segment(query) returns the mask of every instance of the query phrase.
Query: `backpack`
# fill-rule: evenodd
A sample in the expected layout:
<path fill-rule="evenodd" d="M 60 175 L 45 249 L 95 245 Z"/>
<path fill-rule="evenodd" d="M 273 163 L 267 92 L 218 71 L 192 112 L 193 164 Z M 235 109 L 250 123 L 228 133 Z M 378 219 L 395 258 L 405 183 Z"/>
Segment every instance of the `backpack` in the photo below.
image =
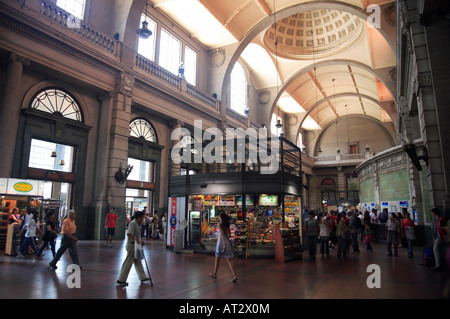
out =
<path fill-rule="evenodd" d="M 429 267 L 433 267 L 435 264 L 433 249 L 430 247 L 428 247 L 424 249 L 424 250 L 422 258 L 423 262 L 422 265 Z"/>

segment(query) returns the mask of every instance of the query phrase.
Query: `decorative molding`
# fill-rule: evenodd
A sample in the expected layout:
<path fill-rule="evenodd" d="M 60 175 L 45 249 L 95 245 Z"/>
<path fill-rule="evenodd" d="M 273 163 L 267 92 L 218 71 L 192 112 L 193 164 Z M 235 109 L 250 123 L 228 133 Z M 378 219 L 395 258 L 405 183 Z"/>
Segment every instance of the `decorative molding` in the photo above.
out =
<path fill-rule="evenodd" d="M 25 58 L 19 55 L 14 52 L 11 52 L 9 56 L 9 62 L 17 62 L 21 63 L 25 66 L 30 66 L 31 63 L 30 60 L 31 59 Z"/>
<path fill-rule="evenodd" d="M 106 71 L 112 74 L 117 74 L 117 69 L 110 66 L 105 63 L 101 62 L 97 59 L 92 58 L 91 56 L 61 41 L 53 39 L 49 35 L 39 31 L 33 28 L 6 15 L 0 14 L 0 25 L 17 33 L 21 34 L 61 53 L 69 55 L 78 59 L 83 62 L 101 70 Z"/>
<path fill-rule="evenodd" d="M 384 9 L 384 19 L 386 23 L 390 26 L 395 26 L 396 24 L 396 8 L 395 4 L 391 4 L 391 5 L 385 8 Z"/>
<path fill-rule="evenodd" d="M 133 97 L 133 92 L 135 80 L 134 75 L 128 72 L 125 71 L 121 72 L 120 77 L 118 80 L 118 88 L 117 88 L 119 92 L 129 97 Z"/>
<path fill-rule="evenodd" d="M 269 103 L 269 102 L 271 98 L 271 92 L 267 90 L 266 90 L 259 92 L 259 103 L 261 104 L 265 104 Z"/>
<path fill-rule="evenodd" d="M 225 60 L 225 49 L 221 48 L 218 48 L 211 51 L 211 65 L 216 68 L 221 66 L 224 64 Z"/>

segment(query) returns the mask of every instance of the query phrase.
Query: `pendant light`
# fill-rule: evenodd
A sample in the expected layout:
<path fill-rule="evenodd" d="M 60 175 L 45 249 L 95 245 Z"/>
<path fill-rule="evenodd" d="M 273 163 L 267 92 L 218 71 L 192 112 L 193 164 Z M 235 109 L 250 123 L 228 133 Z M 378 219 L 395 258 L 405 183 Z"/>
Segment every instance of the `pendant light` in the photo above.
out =
<path fill-rule="evenodd" d="M 142 23 L 142 28 L 138 29 L 136 32 L 139 36 L 139 38 L 144 39 L 148 39 L 152 34 L 152 30 L 151 32 L 148 28 L 147 15 L 148 1 L 146 1 L 145 10 L 145 17 L 143 22 Z"/>
<path fill-rule="evenodd" d="M 278 72 L 278 50 L 277 31 L 276 11 L 275 8 L 275 0 L 274 1 L 274 17 L 275 37 L 275 54 L 276 78 L 277 92 L 276 96 L 278 97 L 279 93 L 279 88 L 278 77 L 279 79 Z M 277 103 L 276 107 L 278 108 L 277 121 L 276 125 L 277 131 L 281 129 L 283 125 L 281 122 L 280 115 L 280 109 L 278 105 L 278 100 Z"/>

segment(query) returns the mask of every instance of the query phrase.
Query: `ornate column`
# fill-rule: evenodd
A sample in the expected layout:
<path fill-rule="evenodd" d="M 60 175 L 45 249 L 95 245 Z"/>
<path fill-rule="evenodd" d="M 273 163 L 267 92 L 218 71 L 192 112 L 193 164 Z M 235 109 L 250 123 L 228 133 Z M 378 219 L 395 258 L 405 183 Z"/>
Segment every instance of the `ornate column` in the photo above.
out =
<path fill-rule="evenodd" d="M 402 1 L 403 18 L 408 21 L 405 23 L 406 33 L 410 42 L 413 55 L 411 58 L 413 63 L 413 68 L 412 72 L 413 78 L 412 88 L 410 94 L 414 92 L 417 98 L 417 105 L 421 136 L 424 145 L 427 149 L 429 161 L 428 174 L 428 182 L 430 194 L 430 205 L 439 207 L 442 212 L 447 191 L 445 172 L 445 162 L 443 156 L 442 140 L 447 138 L 447 134 L 441 134 L 439 123 L 439 116 L 431 67 L 430 52 L 426 30 L 424 22 L 419 20 L 421 15 L 419 4 L 415 1 Z"/>
<path fill-rule="evenodd" d="M 21 101 L 20 89 L 22 82 L 23 66 L 30 66 L 30 60 L 22 57 L 13 52 L 9 56 L 9 62 L 7 67 L 3 96 L 0 102 L 0 154 L 2 155 L 2 159 L 0 162 L 0 176 L 5 177 L 11 177 L 12 165 L 14 158 L 14 150 L 16 142 L 17 129 L 20 117 Z"/>
<path fill-rule="evenodd" d="M 127 165 L 128 159 L 128 144 L 130 132 L 129 128 L 131 117 L 131 113 L 132 97 L 135 80 L 133 74 L 123 71 L 117 78 L 116 88 L 111 97 L 111 118 L 109 128 L 109 142 L 108 157 L 104 156 L 108 163 L 107 200 L 110 205 L 116 208 L 116 212 L 119 217 L 119 226 L 117 230 L 117 235 L 123 238 L 125 230 L 126 206 L 125 200 L 126 190 L 126 183 L 121 184 L 115 180 L 115 175 L 120 166 L 124 169 Z"/>
<path fill-rule="evenodd" d="M 111 126 L 113 102 L 113 92 L 108 92 L 98 97 L 100 104 L 100 109 L 98 121 L 97 138 L 95 158 L 94 182 L 93 197 L 91 207 L 94 212 L 95 216 L 94 239 L 99 240 L 104 238 L 105 233 L 103 228 L 105 219 L 109 206 L 107 195 L 108 195 L 108 172 L 110 137 L 109 131 Z"/>

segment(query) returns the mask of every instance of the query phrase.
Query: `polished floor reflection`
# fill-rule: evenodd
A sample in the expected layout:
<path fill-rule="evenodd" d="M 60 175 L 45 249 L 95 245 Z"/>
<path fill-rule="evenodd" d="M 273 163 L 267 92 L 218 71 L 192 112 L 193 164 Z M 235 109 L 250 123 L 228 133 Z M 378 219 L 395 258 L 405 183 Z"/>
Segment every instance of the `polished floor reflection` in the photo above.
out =
<path fill-rule="evenodd" d="M 319 254 L 314 261 L 305 254 L 303 259 L 280 264 L 271 259 L 251 258 L 247 259 L 237 258 L 234 263 L 238 277 L 237 284 L 230 281 L 232 276 L 224 259 L 220 265 L 216 280 L 207 275 L 213 270 L 214 256 L 205 254 L 177 254 L 166 248 L 162 240 L 148 240 L 144 247 L 153 283 L 141 283 L 138 279 L 134 268 L 131 269 L 127 287 L 118 286 L 116 282 L 122 262 L 125 257 L 125 242 L 121 240 L 113 243 L 113 247 L 105 247 L 103 241 L 80 241 L 78 247 L 82 267 L 80 280 L 81 288 L 69 288 L 67 282 L 75 282 L 70 277 L 73 272 L 67 272 L 67 267 L 71 262 L 68 252 L 62 257 L 57 270 L 51 270 L 48 264 L 52 257 L 49 249 L 41 261 L 31 257 L 23 259 L 0 254 L 0 298 L 5 299 L 136 299 L 345 299 L 439 299 L 446 298 L 445 290 L 448 277 L 448 271 L 436 272 L 420 264 L 423 247 L 416 247 L 414 258 L 408 258 L 406 249 L 400 248 L 398 257 L 388 257 L 385 243 L 374 243 L 374 252 L 370 253 L 363 251 L 359 254 L 349 254 L 346 259 L 338 259 L 335 250 L 331 250 L 331 256 L 323 259 Z M 381 287 L 370 289 L 367 285 L 367 279 L 372 273 L 367 270 L 372 263 L 379 266 Z"/>

